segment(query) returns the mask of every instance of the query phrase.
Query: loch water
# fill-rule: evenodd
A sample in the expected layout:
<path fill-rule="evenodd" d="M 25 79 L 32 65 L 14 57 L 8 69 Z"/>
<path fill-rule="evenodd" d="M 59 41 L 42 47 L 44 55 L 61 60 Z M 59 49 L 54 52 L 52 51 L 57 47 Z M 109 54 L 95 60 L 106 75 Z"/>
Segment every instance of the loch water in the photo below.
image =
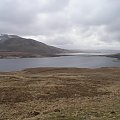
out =
<path fill-rule="evenodd" d="M 112 58 L 103 56 L 87 55 L 76 55 L 78 56 L 74 55 L 76 56 L 68 56 L 54 57 L 38 58 L 25 58 L 9 59 L 0 59 L 0 70 L 1 72 L 12 71 L 17 71 L 22 70 L 28 68 L 45 67 L 69 67 L 86 68 L 93 68 L 110 67 L 120 67 L 120 61 L 115 58 Z"/>

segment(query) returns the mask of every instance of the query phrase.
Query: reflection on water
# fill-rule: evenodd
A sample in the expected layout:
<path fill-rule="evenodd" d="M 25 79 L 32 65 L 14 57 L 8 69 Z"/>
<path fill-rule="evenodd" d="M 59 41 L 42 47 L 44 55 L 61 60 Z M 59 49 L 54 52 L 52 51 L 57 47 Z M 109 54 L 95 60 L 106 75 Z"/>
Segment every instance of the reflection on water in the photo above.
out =
<path fill-rule="evenodd" d="M 26 68 L 37 67 L 70 67 L 87 68 L 91 68 L 108 67 L 120 67 L 120 61 L 116 60 L 118 59 L 112 58 L 101 56 L 97 56 L 83 55 L 85 56 L 81 55 L 79 56 L 68 56 L 56 57 L 40 58 L 26 58 L 10 59 L 0 59 L 0 71 L 12 71 L 21 70 Z"/>

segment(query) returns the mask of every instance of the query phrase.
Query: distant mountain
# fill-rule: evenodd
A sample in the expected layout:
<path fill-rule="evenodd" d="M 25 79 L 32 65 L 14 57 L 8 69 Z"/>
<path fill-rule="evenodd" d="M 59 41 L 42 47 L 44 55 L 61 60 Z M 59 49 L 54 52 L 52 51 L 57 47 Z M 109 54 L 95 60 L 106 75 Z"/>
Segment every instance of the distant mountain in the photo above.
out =
<path fill-rule="evenodd" d="M 55 47 L 47 45 L 41 42 L 35 41 L 37 40 L 23 38 L 18 36 L 14 35 L 1 34 L 0 39 L 0 56 L 2 57 L 9 56 L 7 57 L 12 56 L 17 57 L 22 56 L 20 57 L 25 57 L 29 56 L 27 57 L 42 56 L 54 56 L 60 53 L 63 53 L 68 51 L 69 50 L 62 49 Z"/>

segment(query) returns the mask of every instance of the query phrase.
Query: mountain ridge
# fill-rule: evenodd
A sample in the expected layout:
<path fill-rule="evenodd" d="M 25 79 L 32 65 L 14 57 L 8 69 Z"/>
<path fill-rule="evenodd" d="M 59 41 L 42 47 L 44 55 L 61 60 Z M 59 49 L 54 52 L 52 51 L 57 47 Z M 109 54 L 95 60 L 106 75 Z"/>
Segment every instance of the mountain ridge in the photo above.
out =
<path fill-rule="evenodd" d="M 44 43 L 37 41 L 33 39 L 29 39 L 20 37 L 16 35 L 12 35 L 2 34 L 0 37 L 0 56 L 4 56 L 5 58 L 4 52 L 7 56 L 8 54 L 12 57 L 13 56 L 14 58 L 15 54 L 17 58 L 17 55 L 19 58 L 19 54 L 20 54 L 22 58 L 22 53 L 24 54 L 23 57 L 25 57 L 25 53 L 27 56 L 27 54 L 31 55 L 27 57 L 33 56 L 33 57 L 37 56 L 35 57 L 42 56 L 56 56 L 57 54 L 67 52 L 68 50 L 63 49 L 48 45 Z M 18 53 L 18 55 L 16 54 Z"/>

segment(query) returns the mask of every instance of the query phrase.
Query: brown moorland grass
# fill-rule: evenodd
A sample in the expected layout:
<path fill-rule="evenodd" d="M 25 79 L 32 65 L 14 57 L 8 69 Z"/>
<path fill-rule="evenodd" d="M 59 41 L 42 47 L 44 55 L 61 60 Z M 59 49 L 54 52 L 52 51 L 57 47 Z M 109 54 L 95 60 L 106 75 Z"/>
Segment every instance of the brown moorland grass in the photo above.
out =
<path fill-rule="evenodd" d="M 0 73 L 0 120 L 120 120 L 120 68 L 101 68 L 97 69 L 75 68 L 32 68 L 21 71 L 15 72 L 6 72 Z"/>

